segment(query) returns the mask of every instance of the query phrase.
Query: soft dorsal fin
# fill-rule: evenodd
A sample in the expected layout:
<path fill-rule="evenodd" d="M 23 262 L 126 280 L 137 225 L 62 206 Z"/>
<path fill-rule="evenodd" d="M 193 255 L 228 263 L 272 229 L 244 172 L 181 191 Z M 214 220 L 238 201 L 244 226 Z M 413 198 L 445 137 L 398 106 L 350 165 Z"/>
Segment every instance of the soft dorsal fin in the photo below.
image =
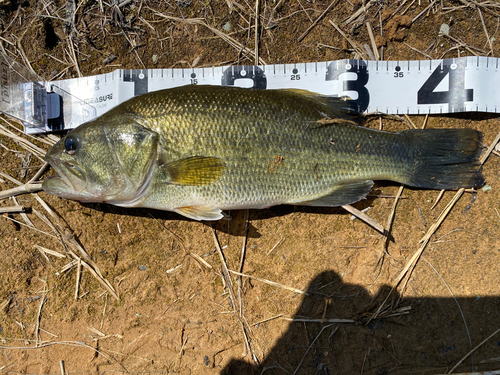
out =
<path fill-rule="evenodd" d="M 365 198 L 368 193 L 370 192 L 374 182 L 370 180 L 364 180 L 356 182 L 340 185 L 326 195 L 314 200 L 302 202 L 290 202 L 292 203 L 300 205 L 331 207 L 341 206 L 353 203 Z"/>
<path fill-rule="evenodd" d="M 195 185 L 197 186 L 211 184 L 220 178 L 225 168 L 225 164 L 220 158 L 199 156 L 195 156 L 177 160 L 160 166 L 160 168 L 163 172 L 167 173 L 169 177 L 168 181 L 164 182 L 182 185 Z"/>
<path fill-rule="evenodd" d="M 323 107 L 327 119 L 346 120 L 354 123 L 359 124 L 362 119 L 357 103 L 349 98 L 345 97 L 337 97 L 327 96 L 301 89 L 280 89 L 284 91 L 292 92 L 298 95 L 303 96 L 313 101 Z"/>

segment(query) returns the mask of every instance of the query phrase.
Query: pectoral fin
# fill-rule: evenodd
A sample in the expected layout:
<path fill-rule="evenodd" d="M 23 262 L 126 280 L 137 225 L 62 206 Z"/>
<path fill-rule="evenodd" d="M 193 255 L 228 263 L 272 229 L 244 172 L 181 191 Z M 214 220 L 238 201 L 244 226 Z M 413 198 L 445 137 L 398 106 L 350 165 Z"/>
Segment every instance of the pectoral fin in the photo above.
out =
<path fill-rule="evenodd" d="M 182 185 L 195 185 L 197 186 L 211 184 L 220 178 L 225 169 L 225 165 L 221 158 L 197 156 L 181 159 L 160 166 L 161 170 L 167 173 L 170 178 L 165 182 Z"/>
<path fill-rule="evenodd" d="M 335 207 L 350 204 L 358 201 L 366 197 L 366 195 L 370 192 L 373 185 L 373 181 L 369 180 L 362 181 L 341 185 L 337 187 L 331 192 L 329 194 L 314 200 L 303 202 L 297 202 L 296 204 L 312 206 Z"/>
<path fill-rule="evenodd" d="M 176 208 L 174 211 L 183 216 L 196 220 L 202 220 L 213 221 L 221 219 L 225 216 L 223 212 L 218 208 L 210 206 L 204 205 L 200 205 L 196 206 L 189 206 Z"/>

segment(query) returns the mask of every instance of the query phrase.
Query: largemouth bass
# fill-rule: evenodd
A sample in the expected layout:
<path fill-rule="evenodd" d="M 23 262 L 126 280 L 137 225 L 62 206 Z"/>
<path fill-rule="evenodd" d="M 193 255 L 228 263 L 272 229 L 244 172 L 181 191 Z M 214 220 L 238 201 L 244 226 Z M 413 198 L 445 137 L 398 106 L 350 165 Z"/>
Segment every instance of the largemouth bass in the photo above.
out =
<path fill-rule="evenodd" d="M 103 202 L 125 207 L 142 207 L 173 211 L 196 220 L 218 220 L 224 216 L 222 209 L 264 208 L 281 204 L 320 206 L 336 206 L 348 204 L 361 200 L 370 192 L 374 180 L 389 180 L 420 188 L 449 189 L 481 186 L 484 182 L 478 159 L 482 145 L 482 133 L 471 129 L 443 129 L 407 130 L 394 133 L 369 129 L 357 124 L 361 116 L 349 109 L 349 102 L 304 91 L 284 90 L 254 90 L 231 87 L 201 86 L 186 86 L 149 93 L 130 99 L 100 117 L 73 130 L 50 149 L 45 158 L 59 175 L 44 181 L 43 190 L 64 198 L 85 202 Z"/>

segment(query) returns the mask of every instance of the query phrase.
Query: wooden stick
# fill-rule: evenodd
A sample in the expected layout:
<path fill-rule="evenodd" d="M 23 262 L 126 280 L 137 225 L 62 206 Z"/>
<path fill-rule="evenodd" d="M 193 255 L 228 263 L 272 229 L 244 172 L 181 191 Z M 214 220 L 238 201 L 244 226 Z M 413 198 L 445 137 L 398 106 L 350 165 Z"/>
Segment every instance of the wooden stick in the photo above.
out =
<path fill-rule="evenodd" d="M 498 133 L 498 134 L 494 140 L 490 145 L 485 154 L 481 157 L 480 162 L 483 165 L 491 153 L 494 149 L 497 144 L 500 140 L 500 133 Z"/>
<path fill-rule="evenodd" d="M 401 290 L 404 291 L 412 273 L 415 268 L 417 263 L 426 247 L 429 241 L 432 236 L 437 230 L 455 204 L 459 199 L 462 195 L 465 189 L 462 188 L 458 191 L 442 212 L 435 223 L 433 223 L 427 232 L 421 240 L 420 239 L 421 244 L 418 250 L 417 250 L 401 272 L 395 282 L 393 289 L 398 286 L 405 277 L 406 278 Z"/>
<path fill-rule="evenodd" d="M 317 25 L 317 24 L 325 15 L 338 1 L 339 0 L 333 0 L 330 4 L 320 16 L 308 27 L 304 33 L 300 35 L 297 41 L 300 42 L 301 42 L 310 31 L 311 29 Z"/>
<path fill-rule="evenodd" d="M 389 233 L 391 229 L 393 222 L 395 214 L 395 210 L 398 202 L 401 196 L 404 189 L 404 185 L 401 185 L 398 191 L 394 201 L 392 209 L 387 221 L 386 228 L 387 233 Z M 386 242 L 388 241 L 389 237 L 387 237 Z"/>
<path fill-rule="evenodd" d="M 283 316 L 283 314 L 279 314 L 270 318 L 265 319 L 252 324 L 251 326 L 256 326 L 273 320 L 279 318 Z"/>
<path fill-rule="evenodd" d="M 348 25 L 360 16 L 360 15 L 364 13 L 372 6 L 378 1 L 376 0 L 370 0 L 364 7 L 360 7 L 355 13 L 351 15 L 348 19 L 344 21 L 344 25 L 346 26 Z"/>
<path fill-rule="evenodd" d="M 48 254 L 54 256 L 58 258 L 66 258 L 66 256 L 65 255 L 53 250 L 37 245 L 35 245 L 33 246 L 43 253 Z"/>
<path fill-rule="evenodd" d="M 349 205 L 343 205 L 342 208 L 354 215 L 375 229 L 382 234 L 385 234 L 385 228 L 380 224 L 378 222 L 371 218 L 367 215 L 359 210 Z"/>
<path fill-rule="evenodd" d="M 449 374 L 450 374 L 466 359 L 475 351 L 480 347 L 486 342 L 499 332 L 500 332 L 500 329 L 498 329 L 490 335 L 463 357 L 448 373 Z"/>
<path fill-rule="evenodd" d="M 26 213 L 22 212 L 20 214 L 25 223 L 30 227 L 33 227 L 34 229 L 34 225 L 31 221 Z M 21 206 L 18 202 L 16 198 L 17 197 L 11 197 L 12 200 L 17 207 L 21 207 Z M 28 209 L 31 211 L 31 208 Z"/>
<path fill-rule="evenodd" d="M 36 182 L 50 165 L 48 162 L 45 162 L 40 168 L 36 174 L 34 175 L 32 179 L 30 179 L 28 183 L 32 183 Z"/>
<path fill-rule="evenodd" d="M 6 190 L 0 192 L 0 200 L 8 198 L 19 195 L 25 194 L 34 193 L 38 192 L 42 190 L 42 183 L 27 183 L 29 184 L 22 185 L 15 188 L 10 189 Z"/>
<path fill-rule="evenodd" d="M 12 206 L 10 207 L 0 207 L 0 214 L 5 213 L 23 213 L 27 211 L 28 210 L 26 207 L 22 206 Z"/>
<path fill-rule="evenodd" d="M 153 11 L 153 13 L 163 18 L 174 21 L 181 22 L 194 25 L 200 25 L 206 27 L 210 30 L 216 35 L 225 41 L 238 51 L 242 51 L 249 55 L 254 55 L 255 51 L 253 51 L 247 47 L 246 47 L 228 35 L 211 26 L 204 22 L 204 19 L 200 18 L 184 19 L 167 15 L 157 11 Z M 266 65 L 266 63 L 260 56 L 258 59 L 259 65 Z"/>
<path fill-rule="evenodd" d="M 331 20 L 329 20 L 329 23 L 340 33 L 355 50 L 357 52 L 365 59 L 366 59 L 366 55 L 362 48 L 360 48 L 356 42 L 347 37 L 347 36 L 340 28 L 336 23 Z"/>
<path fill-rule="evenodd" d="M 425 129 L 426 127 L 429 115 L 430 114 L 426 114 L 426 115 L 423 122 L 422 127 L 422 129 Z"/>
<path fill-rule="evenodd" d="M 255 42 L 255 60 L 254 65 L 259 65 L 259 37 L 258 39 L 259 33 L 258 29 L 259 21 L 259 0 L 256 0 L 255 13 L 255 39 L 254 44 Z"/>
<path fill-rule="evenodd" d="M 422 11 L 416 16 L 415 16 L 411 22 L 411 24 L 412 24 L 425 13 L 439 0 L 435 0 L 431 3 Z"/>
<path fill-rule="evenodd" d="M 439 194 L 438 197 L 437 197 L 435 202 L 431 208 L 432 211 L 437 205 L 439 203 L 445 192 L 445 189 L 442 189 Z"/>
<path fill-rule="evenodd" d="M 324 330 L 332 326 L 333 326 L 333 323 L 322 328 L 318 334 L 315 338 L 311 343 L 306 351 L 302 357 L 293 374 L 294 375 L 296 374 L 302 365 L 303 362 L 308 353 Z M 338 328 L 339 327 L 335 328 L 338 329 Z"/>
<path fill-rule="evenodd" d="M 415 125 L 407 114 L 405 114 L 405 117 L 410 124 L 414 129 L 417 129 L 416 125 Z"/>
<path fill-rule="evenodd" d="M 43 296 L 40 303 L 37 314 L 35 330 L 36 340 L 36 347 L 38 347 L 40 343 L 39 342 L 40 327 L 41 311 L 44 303 L 46 299 L 46 297 L 44 294 Z"/>
<path fill-rule="evenodd" d="M 233 274 L 241 276 L 246 277 L 259 281 L 266 283 L 270 285 L 285 289 L 304 295 L 309 295 L 308 293 L 302 290 L 290 287 L 265 279 L 259 277 L 241 273 L 236 271 L 231 270 L 227 270 Z"/>
<path fill-rule="evenodd" d="M 369 37 L 372 45 L 373 52 L 377 61 L 380 60 L 380 55 L 379 55 L 377 47 L 372 29 L 372 28 L 369 21 L 367 21 L 366 24 L 368 32 Z"/>
<path fill-rule="evenodd" d="M 487 30 L 482 13 L 480 8 L 479 7 L 477 8 L 485 34 L 487 41 L 490 47 L 490 52 L 492 55 L 493 51 L 493 48 L 492 43 Z"/>
<path fill-rule="evenodd" d="M 384 254 L 390 256 L 387 250 L 390 238 L 390 233 L 394 218 L 397 205 L 402 193 L 404 189 L 404 185 L 401 185 L 396 196 L 390 213 L 388 217 L 385 229 L 385 238 L 382 245 L 382 249 L 379 255 L 375 268 L 380 264 L 380 262 L 383 258 Z"/>
<path fill-rule="evenodd" d="M 332 318 L 332 319 L 310 318 L 298 318 L 282 317 L 281 319 L 283 320 L 295 322 L 317 323 L 337 323 L 341 324 L 346 323 L 352 324 L 356 323 L 356 321 L 352 319 L 338 319 Z"/>
<path fill-rule="evenodd" d="M 78 258 L 77 267 L 76 284 L 75 288 L 75 292 L 74 299 L 78 301 L 80 283 L 81 275 L 81 258 Z"/>
<path fill-rule="evenodd" d="M 236 307 L 236 299 L 234 293 L 233 285 L 231 277 L 230 277 L 225 258 L 222 252 L 215 230 L 211 227 L 214 240 L 221 262 L 221 263 L 223 278 L 225 281 L 228 291 L 233 309 L 237 308 Z"/>

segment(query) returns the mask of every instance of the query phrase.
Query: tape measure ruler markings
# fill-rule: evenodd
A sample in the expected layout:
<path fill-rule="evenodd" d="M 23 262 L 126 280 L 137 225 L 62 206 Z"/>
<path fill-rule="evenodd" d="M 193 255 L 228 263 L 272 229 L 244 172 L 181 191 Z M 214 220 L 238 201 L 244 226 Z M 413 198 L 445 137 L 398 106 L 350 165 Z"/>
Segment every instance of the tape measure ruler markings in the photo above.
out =
<path fill-rule="evenodd" d="M 306 90 L 325 95 L 341 97 L 346 96 L 355 101 L 362 112 L 381 112 L 393 114 L 439 114 L 476 111 L 496 113 L 500 102 L 500 82 L 499 59 L 488 57 L 467 57 L 439 60 L 388 61 L 340 60 L 336 61 L 258 66 L 235 66 L 169 69 L 121 69 L 108 73 L 93 76 L 46 82 L 9 58 L 0 55 L 0 79 L 2 100 L 0 110 L 23 121 L 27 133 L 39 133 L 72 128 L 101 114 L 132 97 L 153 91 L 190 84 L 203 84 L 248 87 L 256 89 L 278 89 L 289 88 Z M 49 91 L 45 96 L 44 90 Z"/>

